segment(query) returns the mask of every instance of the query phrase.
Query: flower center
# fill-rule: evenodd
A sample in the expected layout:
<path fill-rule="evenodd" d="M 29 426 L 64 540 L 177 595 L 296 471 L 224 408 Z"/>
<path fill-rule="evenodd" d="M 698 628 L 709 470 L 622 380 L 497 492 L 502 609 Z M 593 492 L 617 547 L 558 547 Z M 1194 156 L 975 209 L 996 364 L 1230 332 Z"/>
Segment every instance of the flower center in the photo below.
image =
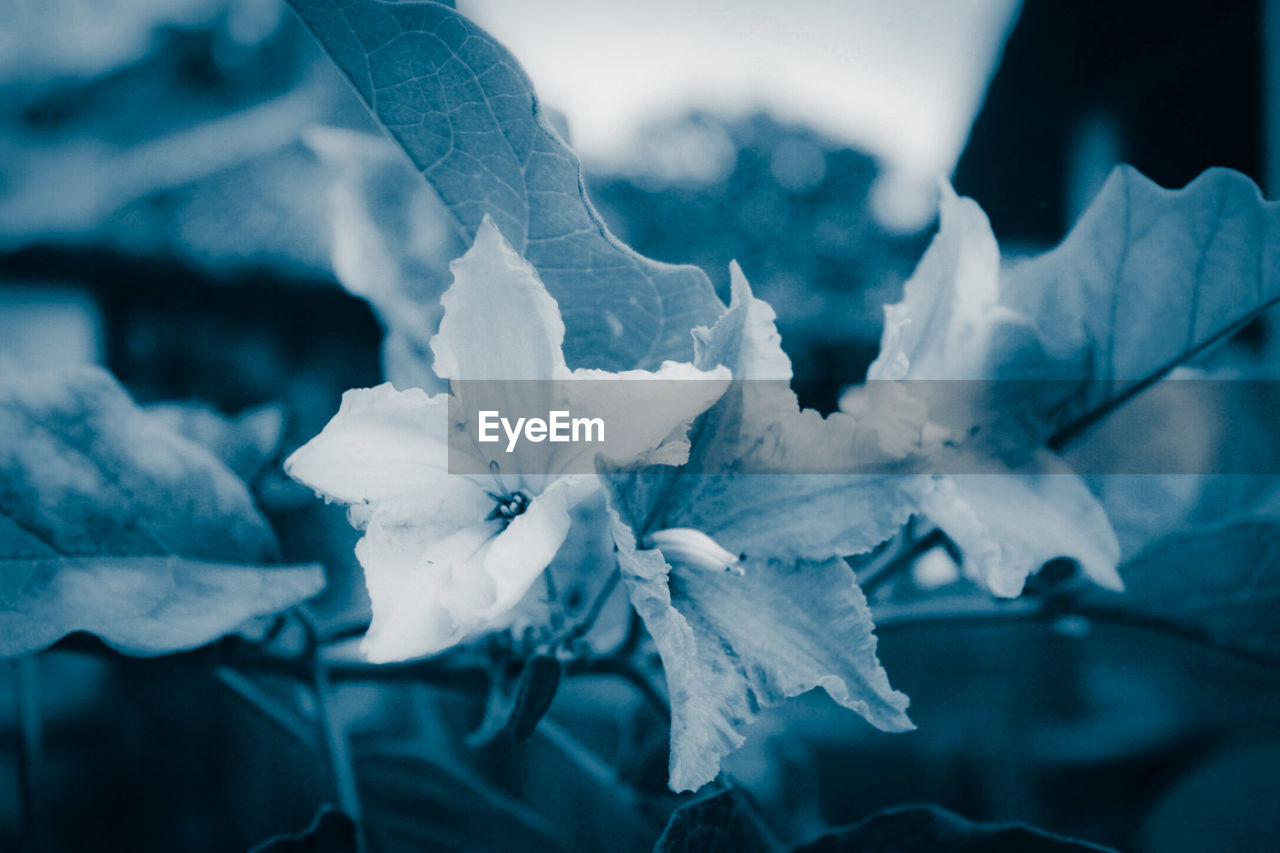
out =
<path fill-rule="evenodd" d="M 525 512 L 530 503 L 530 498 L 522 491 L 517 491 L 510 493 L 498 494 L 490 493 L 497 503 L 485 520 L 497 520 L 508 522 Z"/>
<path fill-rule="evenodd" d="M 510 491 L 503 481 L 496 461 L 491 461 L 490 470 L 497 486 L 498 492 L 491 491 L 487 493 L 496 501 L 496 505 L 487 516 L 485 520 L 497 520 L 506 524 L 526 511 L 531 501 L 530 497 L 522 490 Z"/>

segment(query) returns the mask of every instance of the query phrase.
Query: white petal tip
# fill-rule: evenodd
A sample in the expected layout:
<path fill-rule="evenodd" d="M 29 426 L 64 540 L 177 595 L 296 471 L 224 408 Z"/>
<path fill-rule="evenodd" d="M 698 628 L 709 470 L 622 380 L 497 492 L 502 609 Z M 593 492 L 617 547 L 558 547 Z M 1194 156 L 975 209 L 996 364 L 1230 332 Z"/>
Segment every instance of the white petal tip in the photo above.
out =
<path fill-rule="evenodd" d="M 724 572 L 742 576 L 746 574 L 742 564 L 746 555 L 736 555 L 724 548 L 708 535 L 694 528 L 670 528 L 650 534 L 647 538 L 647 545 L 660 551 L 670 564 L 714 572 Z"/>

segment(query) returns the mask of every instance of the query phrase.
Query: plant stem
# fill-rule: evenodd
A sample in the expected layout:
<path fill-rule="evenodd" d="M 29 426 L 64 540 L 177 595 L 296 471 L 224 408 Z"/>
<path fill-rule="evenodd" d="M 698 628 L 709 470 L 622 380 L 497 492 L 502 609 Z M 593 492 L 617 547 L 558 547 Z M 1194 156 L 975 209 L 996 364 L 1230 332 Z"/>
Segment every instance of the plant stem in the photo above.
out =
<path fill-rule="evenodd" d="M 609 656 L 586 658 L 572 661 L 566 669 L 566 675 L 609 675 L 621 677 L 637 689 L 659 714 L 669 719 L 671 711 L 668 700 L 653 684 L 644 672 L 639 669 L 632 659 Z"/>
<path fill-rule="evenodd" d="M 246 676 L 230 666 L 220 666 L 214 669 L 214 674 L 223 684 L 266 718 L 290 734 L 302 743 L 314 747 L 318 744 L 310 725 L 292 710 L 266 692 Z"/>
<path fill-rule="evenodd" d="M 858 582 L 864 594 L 869 597 L 872 593 L 894 578 L 902 571 L 908 568 L 920 556 L 935 547 L 946 543 L 946 535 L 939 529 L 935 528 L 928 533 L 904 546 L 891 558 L 869 570 Z"/>
<path fill-rule="evenodd" d="M 632 822 L 634 829 L 648 833 L 655 831 L 655 827 L 642 810 L 640 802 L 634 790 L 624 783 L 619 777 L 616 769 L 603 760 L 569 732 L 551 719 L 545 719 L 540 723 L 537 733 L 549 741 L 567 758 L 587 774 L 599 789 L 613 795 L 621 807 L 620 812 Z"/>
<path fill-rule="evenodd" d="M 543 575 L 547 596 L 548 608 L 552 629 L 558 632 L 564 621 L 564 610 L 560 601 L 558 587 L 556 583 L 550 565 L 543 571 Z"/>
<path fill-rule="evenodd" d="M 608 575 L 601 589 L 594 598 L 584 616 L 568 629 L 555 639 L 555 643 L 559 644 L 585 636 L 594 625 L 608 600 L 617 587 L 620 577 L 620 572 L 613 570 Z"/>
<path fill-rule="evenodd" d="M 16 741 L 16 767 L 19 812 L 18 841 L 19 850 L 33 848 L 36 810 L 35 773 L 39 762 L 41 735 L 41 715 L 39 706 L 37 660 L 31 655 L 10 660 L 10 667 L 13 683 L 15 715 L 17 720 Z"/>
<path fill-rule="evenodd" d="M 1041 599 L 992 600 L 988 598 L 966 597 L 932 598 L 909 603 L 885 603 L 872 606 L 871 610 L 876 629 L 882 630 L 936 623 L 989 623 L 1040 618 L 1047 614 Z M 1065 612 L 1056 615 L 1070 615 Z"/>
<path fill-rule="evenodd" d="M 362 810 L 349 745 L 344 731 L 335 718 L 331 706 L 331 687 L 324 662 L 317 661 L 315 673 L 314 690 L 317 702 L 318 717 L 324 736 L 328 755 L 333 772 L 336 791 L 340 807 L 355 823 L 357 830 L 357 853 L 364 853 L 365 848 Z"/>
<path fill-rule="evenodd" d="M 357 853 L 366 853 L 366 844 L 362 811 L 350 748 L 346 735 L 332 708 L 332 686 L 328 664 L 320 653 L 316 625 L 305 609 L 298 607 L 295 612 L 307 633 L 307 655 L 312 668 L 312 686 L 317 705 L 317 716 L 323 735 L 333 774 L 335 787 L 340 807 L 352 820 L 356 828 L 356 841 Z"/>

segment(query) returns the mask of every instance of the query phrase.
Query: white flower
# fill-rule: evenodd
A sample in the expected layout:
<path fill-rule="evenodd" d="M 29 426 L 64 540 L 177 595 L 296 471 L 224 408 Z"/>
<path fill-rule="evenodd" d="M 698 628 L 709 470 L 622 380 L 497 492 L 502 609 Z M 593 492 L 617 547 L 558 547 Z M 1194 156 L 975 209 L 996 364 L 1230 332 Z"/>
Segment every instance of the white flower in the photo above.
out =
<path fill-rule="evenodd" d="M 523 442 L 509 455 L 498 445 L 473 446 L 471 453 L 497 461 L 492 473 L 460 474 L 449 471 L 449 395 L 395 389 L 390 383 L 346 392 L 339 411 L 321 433 L 288 458 L 286 472 L 327 498 L 348 504 L 351 523 L 365 533 L 356 548 L 370 597 L 374 619 L 361 647 L 369 659 L 382 662 L 433 654 L 487 631 L 504 628 L 511 611 L 554 558 L 570 527 L 569 509 L 599 485 L 595 474 L 583 474 L 582 455 L 596 452 L 588 443 L 560 444 L 548 458 L 545 444 L 532 445 L 542 453 L 533 464 L 521 457 Z M 505 241 L 494 224 L 486 218 L 471 249 L 451 266 L 455 281 L 442 298 L 446 313 L 431 344 L 438 376 L 456 380 L 545 380 L 496 383 L 488 388 L 511 396 L 511 411 L 550 411 L 558 407 L 602 419 L 610 426 L 608 450 L 613 458 L 679 463 L 688 456 L 684 427 L 719 397 L 731 376 L 726 368 L 702 372 L 687 364 L 665 362 L 658 371 L 568 370 L 562 351 L 564 327 L 558 307 L 531 267 Z M 619 383 L 629 379 L 698 379 L 715 381 Z M 586 383 L 544 381 L 588 379 Z"/>

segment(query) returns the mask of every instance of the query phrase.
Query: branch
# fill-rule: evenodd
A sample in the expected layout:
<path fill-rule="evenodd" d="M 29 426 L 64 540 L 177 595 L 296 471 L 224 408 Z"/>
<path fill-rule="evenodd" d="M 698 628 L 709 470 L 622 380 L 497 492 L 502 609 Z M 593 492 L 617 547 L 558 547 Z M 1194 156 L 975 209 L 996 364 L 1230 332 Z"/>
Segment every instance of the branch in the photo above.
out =
<path fill-rule="evenodd" d="M 15 768 L 16 772 L 19 806 L 18 844 L 20 849 L 30 849 L 34 840 L 36 807 L 35 776 L 39 760 L 41 733 L 41 722 L 35 657 L 26 656 L 10 660 L 15 715 L 18 724 L 15 730 L 16 746 Z"/>
<path fill-rule="evenodd" d="M 592 601 L 584 616 L 554 639 L 552 643 L 553 646 L 565 644 L 585 636 L 593 627 L 608 600 L 617 587 L 620 577 L 620 572 L 615 569 L 609 573 L 600 590 Z"/>
<path fill-rule="evenodd" d="M 890 558 L 866 571 L 857 581 L 865 596 L 870 597 L 872 593 L 910 567 L 915 560 L 936 546 L 948 544 L 947 537 L 940 528 L 934 528 L 922 537 L 912 540 L 901 548 Z"/>
<path fill-rule="evenodd" d="M 305 630 L 306 641 L 304 654 L 311 668 L 311 684 L 317 707 L 318 720 L 333 773 L 336 792 L 341 808 L 354 823 L 356 830 L 356 853 L 365 853 L 366 847 L 363 812 L 357 786 L 351 752 L 345 730 L 333 711 L 329 664 L 323 659 L 315 621 L 302 606 L 293 610 Z"/>

